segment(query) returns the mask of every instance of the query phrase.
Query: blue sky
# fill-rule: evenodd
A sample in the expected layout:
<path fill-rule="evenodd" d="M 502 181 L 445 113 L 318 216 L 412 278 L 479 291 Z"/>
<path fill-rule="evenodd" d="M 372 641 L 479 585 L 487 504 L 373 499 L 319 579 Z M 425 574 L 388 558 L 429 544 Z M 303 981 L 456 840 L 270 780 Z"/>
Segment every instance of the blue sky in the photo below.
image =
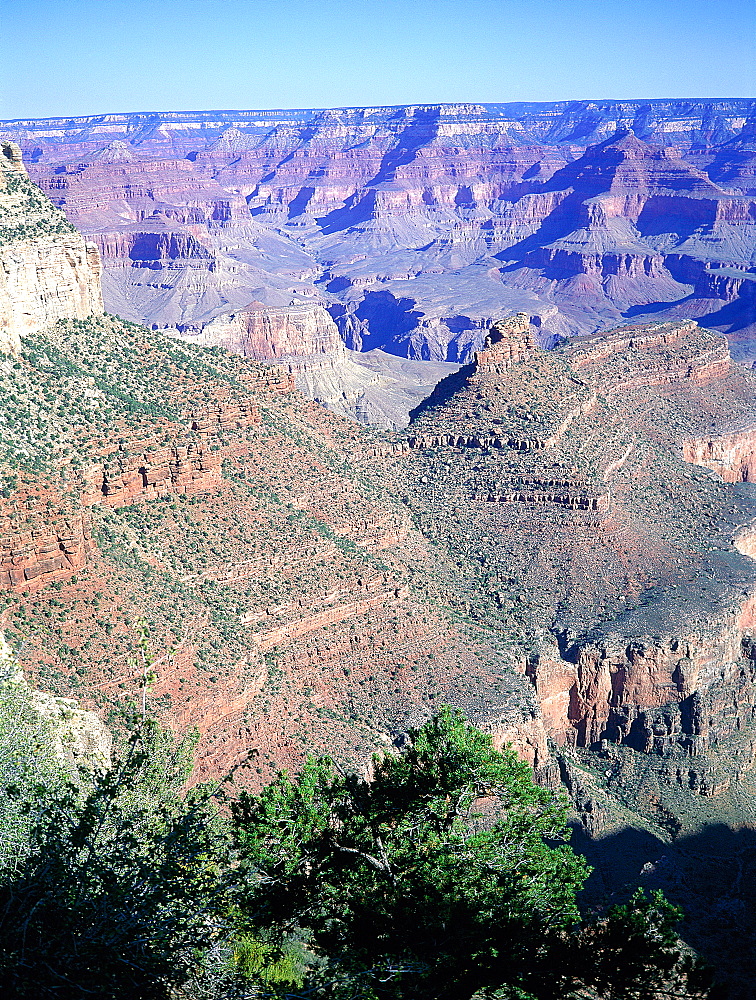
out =
<path fill-rule="evenodd" d="M 0 118 L 43 117 L 125 111 L 357 106 L 468 101 L 498 102 L 620 98 L 754 96 L 756 92 L 756 0 L 359 0 L 33 0 L 0 0 L 0 35 L 3 40 L 3 72 L 0 81 Z"/>

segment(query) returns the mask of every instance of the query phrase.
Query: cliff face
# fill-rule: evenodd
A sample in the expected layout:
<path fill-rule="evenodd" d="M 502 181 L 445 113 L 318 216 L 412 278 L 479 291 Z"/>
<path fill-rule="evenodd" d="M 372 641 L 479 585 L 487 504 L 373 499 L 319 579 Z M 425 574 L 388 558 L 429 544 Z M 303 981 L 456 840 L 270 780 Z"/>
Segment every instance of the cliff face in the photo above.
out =
<path fill-rule="evenodd" d="M 712 435 L 702 438 L 686 440 L 683 444 L 683 454 L 687 461 L 709 468 L 728 482 L 753 482 L 756 478 L 756 430 L 747 426 L 741 429 L 734 429 L 719 436 Z"/>
<path fill-rule="evenodd" d="M 282 359 L 323 355 L 333 356 L 334 360 L 345 355 L 345 348 L 331 317 L 320 305 L 305 304 L 279 308 L 266 308 L 261 304 L 253 304 L 245 309 L 218 317 L 200 329 L 192 332 L 182 329 L 183 337 L 191 336 L 192 341 L 207 346 L 221 346 L 228 350 L 257 361 L 278 361 Z"/>
<path fill-rule="evenodd" d="M 22 164 L 19 147 L 5 142 L 0 151 L 0 349 L 15 353 L 19 351 L 21 338 L 63 318 L 83 318 L 103 311 L 100 283 L 101 268 L 97 248 L 82 237 L 30 182 Z"/>
<path fill-rule="evenodd" d="M 0 512 L 0 588 L 33 592 L 51 583 L 70 578 L 71 574 L 85 565 L 92 545 L 91 520 L 79 506 L 68 501 L 57 491 L 32 489 L 15 491 L 9 500 L 3 500 Z"/>
<path fill-rule="evenodd" d="M 676 628 L 664 636 L 643 636 L 640 631 L 635 639 L 611 629 L 603 636 L 574 642 L 561 656 L 537 654 L 530 658 L 526 670 L 536 689 L 548 734 L 561 746 L 590 747 L 606 741 L 660 757 L 676 750 L 689 758 L 703 757 L 730 739 L 750 731 L 756 720 L 755 673 L 752 636 L 754 624 L 753 597 L 740 609 L 722 613 L 716 623 L 709 621 L 697 629 Z"/>
<path fill-rule="evenodd" d="M 368 424 L 391 430 L 405 426 L 409 419 L 409 411 L 430 392 L 440 378 L 457 368 L 451 364 L 401 364 L 377 351 L 369 358 L 347 349 L 331 316 L 320 304 L 308 303 L 276 308 L 254 303 L 242 310 L 219 316 L 203 326 L 184 326 L 170 333 L 188 342 L 205 346 L 220 346 L 236 354 L 262 362 L 269 362 L 288 372 L 301 392 L 334 412 Z"/>
<path fill-rule="evenodd" d="M 201 327 L 219 317 L 236 315 L 255 299 L 272 310 L 312 301 L 330 310 L 348 347 L 361 351 L 381 349 L 403 357 L 465 363 L 473 357 L 492 321 L 515 311 L 527 312 L 544 345 L 566 334 L 591 334 L 630 319 L 699 319 L 729 335 L 737 357 L 751 357 L 755 301 L 753 100 L 722 101 L 574 102 L 568 104 L 446 105 L 313 111 L 223 112 L 4 123 L 6 133 L 21 142 L 37 181 L 77 226 L 97 241 L 105 262 L 105 296 L 111 311 L 161 327 Z"/>

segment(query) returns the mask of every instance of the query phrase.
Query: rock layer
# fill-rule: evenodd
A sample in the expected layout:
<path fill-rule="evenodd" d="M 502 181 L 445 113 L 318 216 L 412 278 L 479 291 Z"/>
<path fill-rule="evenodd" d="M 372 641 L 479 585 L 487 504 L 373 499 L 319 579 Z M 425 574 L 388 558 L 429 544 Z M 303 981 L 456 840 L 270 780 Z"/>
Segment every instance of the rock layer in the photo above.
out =
<path fill-rule="evenodd" d="M 22 338 L 59 319 L 84 317 L 104 311 L 100 283 L 101 266 L 96 246 L 85 241 L 39 193 L 30 182 L 23 166 L 19 148 L 10 142 L 0 148 L 0 350 L 18 353 Z"/>
<path fill-rule="evenodd" d="M 568 104 L 446 105 L 316 111 L 218 112 L 4 123 L 4 130 L 22 144 L 36 179 L 77 225 L 98 242 L 105 261 L 105 291 L 110 310 L 159 326 L 202 326 L 218 317 L 235 315 L 255 299 L 274 310 L 313 300 L 330 311 L 346 344 L 357 351 L 379 349 L 410 358 L 467 363 L 491 322 L 516 310 L 528 313 L 543 345 L 567 334 L 591 334 L 632 318 L 699 319 L 729 334 L 739 358 L 753 354 L 754 292 L 754 101 L 724 101 L 575 102 Z"/>

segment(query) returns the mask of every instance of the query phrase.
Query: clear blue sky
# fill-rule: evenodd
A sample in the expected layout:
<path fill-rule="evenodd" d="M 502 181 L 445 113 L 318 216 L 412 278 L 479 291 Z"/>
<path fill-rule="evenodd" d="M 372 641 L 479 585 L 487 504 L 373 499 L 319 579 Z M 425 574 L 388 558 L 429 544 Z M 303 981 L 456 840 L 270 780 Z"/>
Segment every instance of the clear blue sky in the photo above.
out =
<path fill-rule="evenodd" d="M 187 0 L 0 0 L 3 71 L 0 80 L 0 118 L 43 117 L 126 111 L 356 106 L 467 101 L 494 102 L 618 98 L 755 96 L 756 92 L 756 0 Z"/>

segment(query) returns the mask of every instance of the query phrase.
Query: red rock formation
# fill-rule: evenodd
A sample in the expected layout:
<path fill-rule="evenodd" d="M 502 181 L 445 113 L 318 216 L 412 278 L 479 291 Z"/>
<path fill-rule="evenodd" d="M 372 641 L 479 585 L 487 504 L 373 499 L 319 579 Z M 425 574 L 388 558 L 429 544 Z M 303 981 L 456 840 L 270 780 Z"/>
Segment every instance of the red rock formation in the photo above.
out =
<path fill-rule="evenodd" d="M 683 379 L 691 379 L 703 382 L 716 380 L 728 374 L 732 365 L 726 341 L 699 330 L 695 321 L 685 323 L 661 323 L 645 325 L 639 335 L 637 327 L 621 327 L 606 336 L 586 338 L 571 350 L 571 364 L 577 371 L 606 370 L 609 359 L 614 358 L 616 363 L 612 365 L 614 377 L 608 391 L 612 393 L 619 393 L 646 386 L 673 384 Z M 656 356 L 652 361 L 648 355 L 651 350 Z"/>
<path fill-rule="evenodd" d="M 106 295 L 111 307 L 153 325 L 198 328 L 220 315 L 236 314 L 255 297 L 274 309 L 311 299 L 330 306 L 345 342 L 360 349 L 379 347 L 411 357 L 467 361 L 480 346 L 491 317 L 523 308 L 538 322 L 540 342 L 617 325 L 625 311 L 668 302 L 663 318 L 699 317 L 733 307 L 715 320 L 723 330 L 747 330 L 754 321 L 753 281 L 711 272 L 732 266 L 752 269 L 745 247 L 752 243 L 753 189 L 744 125 L 753 111 L 752 101 L 714 102 L 593 102 L 589 104 L 508 106 L 451 105 L 317 111 L 169 114 L 148 128 L 138 116 L 9 124 L 34 162 L 35 177 L 75 223 L 99 242 L 107 266 Z"/>
<path fill-rule="evenodd" d="M 496 323 L 491 328 L 485 339 L 482 349 L 475 354 L 474 361 L 477 370 L 486 369 L 494 372 L 505 371 L 529 357 L 538 347 L 529 323 L 529 317 L 525 314 L 520 314 L 510 319 Z"/>
<path fill-rule="evenodd" d="M 91 521 L 86 510 L 53 490 L 33 488 L 20 489 L 10 500 L 0 500 L 0 590 L 10 590 L 34 592 L 52 583 L 68 578 L 85 564 L 92 547 Z"/>
<path fill-rule="evenodd" d="M 591 747 L 605 740 L 655 754 L 708 755 L 723 740 L 735 739 L 756 720 L 752 631 L 755 607 L 753 567 L 730 562 L 734 549 L 751 556 L 753 530 L 724 523 L 708 551 L 724 551 L 721 566 L 698 553 L 700 534 L 714 527 L 693 528 L 692 481 L 716 494 L 718 508 L 730 503 L 724 484 L 687 475 L 680 459 L 714 468 L 730 483 L 753 476 L 753 376 L 732 366 L 724 340 L 688 321 L 621 328 L 604 337 L 587 338 L 546 356 L 529 341 L 526 316 L 511 319 L 506 337 L 499 330 L 473 364 L 446 380 L 419 410 L 408 436 L 408 465 L 415 488 L 428 491 L 427 509 L 418 501 L 422 514 L 458 551 L 475 553 L 490 580 L 495 603 L 520 620 L 518 601 L 545 602 L 540 648 L 524 659 L 523 672 L 531 680 L 547 736 L 566 747 Z M 502 430 L 516 424 L 540 428 L 544 447 L 522 448 Z M 610 585 L 618 596 L 602 600 L 590 625 L 584 613 L 594 586 L 605 595 Z M 707 779 L 700 787 L 723 789 L 727 783 Z M 738 432 L 724 433 L 734 417 L 743 421 Z M 480 434 L 480 427 L 501 426 L 498 436 Z M 711 431 L 704 439 L 689 433 L 702 426 Z M 702 515 L 713 508 L 710 498 L 700 500 Z M 673 523 L 678 526 L 674 544 L 666 547 Z M 688 564 L 681 555 L 689 543 L 693 550 Z M 676 491 L 669 476 L 686 484 Z M 449 430 L 455 424 L 468 430 L 461 434 Z M 455 457 L 472 449 L 466 463 Z M 684 521 L 675 505 L 685 503 Z M 578 620 L 570 629 L 556 623 Z M 569 533 L 582 535 L 577 547 Z"/>
<path fill-rule="evenodd" d="M 325 609 L 300 617 L 296 617 L 297 609 L 282 607 L 268 609 L 265 615 L 276 617 L 285 614 L 291 619 L 275 627 L 251 633 L 251 637 L 256 646 L 263 652 L 285 644 L 328 626 L 359 618 L 373 611 L 386 609 L 387 604 L 408 596 L 407 587 L 395 586 L 376 590 L 375 582 L 385 584 L 385 581 L 375 581 L 373 585 L 363 584 L 361 588 L 366 594 L 343 592 L 335 592 L 322 599 L 322 604 L 327 605 Z M 256 620 L 257 624 L 261 616 L 257 614 Z M 293 610 L 295 617 L 290 617 Z"/>
<path fill-rule="evenodd" d="M 694 756 L 753 723 L 756 712 L 753 687 L 756 676 L 751 637 L 756 623 L 756 598 L 750 597 L 738 611 L 699 632 L 680 631 L 673 636 L 632 640 L 614 635 L 599 643 L 577 642 L 567 658 L 536 655 L 529 660 L 525 671 L 535 687 L 548 735 L 559 744 L 586 747 L 604 740 L 629 745 L 646 753 L 662 754 L 678 744 Z"/>

